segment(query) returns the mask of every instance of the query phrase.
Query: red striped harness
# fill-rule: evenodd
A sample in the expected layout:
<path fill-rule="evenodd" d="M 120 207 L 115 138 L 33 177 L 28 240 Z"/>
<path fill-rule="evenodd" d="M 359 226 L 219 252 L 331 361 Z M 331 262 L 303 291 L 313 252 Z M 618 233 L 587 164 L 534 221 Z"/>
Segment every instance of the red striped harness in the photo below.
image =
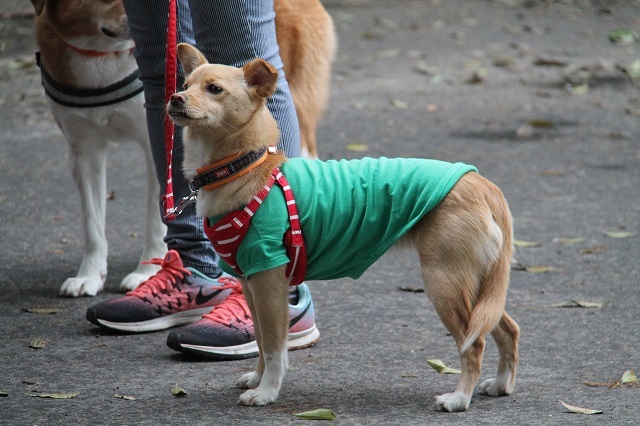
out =
<path fill-rule="evenodd" d="M 302 234 L 295 198 L 287 181 L 279 169 L 275 167 L 266 185 L 258 192 L 244 209 L 231 212 L 215 224 L 210 225 L 209 220 L 205 218 L 204 229 L 206 234 L 212 243 L 215 250 L 223 260 L 239 274 L 244 275 L 237 264 L 236 256 L 238 248 L 246 235 L 252 217 L 266 198 L 275 182 L 282 188 L 286 200 L 289 217 L 290 227 L 285 234 L 284 241 L 290 262 L 287 264 L 286 275 L 290 281 L 290 285 L 297 285 L 303 282 L 306 274 L 307 265 L 306 250 Z"/>

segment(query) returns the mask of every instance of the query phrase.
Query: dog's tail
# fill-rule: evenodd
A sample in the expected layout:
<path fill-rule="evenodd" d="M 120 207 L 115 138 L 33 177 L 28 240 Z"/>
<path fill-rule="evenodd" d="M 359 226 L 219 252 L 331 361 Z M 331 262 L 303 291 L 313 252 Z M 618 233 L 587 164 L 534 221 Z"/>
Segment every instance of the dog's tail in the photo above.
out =
<path fill-rule="evenodd" d="M 492 331 L 499 322 L 504 312 L 513 251 L 513 239 L 512 218 L 506 201 L 500 190 L 490 182 L 486 181 L 489 187 L 485 199 L 492 215 L 489 226 L 494 229 L 490 234 L 497 249 L 493 261 L 481 281 L 477 298 L 472 310 L 466 333 L 466 337 L 460 349 L 460 353 L 464 352 L 480 337 Z"/>

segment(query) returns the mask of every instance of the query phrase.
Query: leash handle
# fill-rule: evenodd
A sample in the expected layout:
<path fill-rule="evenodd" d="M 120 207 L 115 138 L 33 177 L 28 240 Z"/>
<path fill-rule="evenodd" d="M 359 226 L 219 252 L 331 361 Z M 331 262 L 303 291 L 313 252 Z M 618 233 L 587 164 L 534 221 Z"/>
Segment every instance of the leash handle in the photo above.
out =
<path fill-rule="evenodd" d="M 177 4 L 176 0 L 169 0 L 168 5 L 168 21 L 166 51 L 165 78 L 165 105 L 169 102 L 171 95 L 176 92 L 177 78 Z M 165 115 L 164 122 L 166 166 L 166 180 L 165 191 L 163 197 L 163 207 L 165 220 L 173 220 L 178 216 L 175 214 L 174 201 L 172 179 L 172 163 L 175 126 L 168 116 Z"/>

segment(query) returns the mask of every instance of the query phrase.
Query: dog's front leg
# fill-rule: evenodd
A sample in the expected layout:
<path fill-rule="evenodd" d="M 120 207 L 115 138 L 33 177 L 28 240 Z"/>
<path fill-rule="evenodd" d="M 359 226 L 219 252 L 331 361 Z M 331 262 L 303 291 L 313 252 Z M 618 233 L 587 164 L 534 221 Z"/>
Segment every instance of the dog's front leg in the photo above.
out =
<path fill-rule="evenodd" d="M 242 405 L 264 405 L 272 403 L 277 399 L 282 382 L 288 366 L 287 351 L 288 319 L 288 281 L 285 277 L 285 265 L 274 269 L 253 275 L 244 286 L 248 291 L 248 302 L 252 315 L 260 356 L 257 371 L 243 375 L 237 384 L 242 387 L 258 386 L 245 392 L 240 396 L 238 403 Z"/>
<path fill-rule="evenodd" d="M 108 246 L 105 231 L 106 199 L 106 145 L 101 143 L 89 143 L 85 141 L 73 140 L 68 136 L 71 153 L 71 163 L 73 177 L 79 192 L 82 206 L 82 220 L 85 237 L 84 255 L 77 276 L 66 279 L 60 290 L 60 295 L 73 297 L 84 296 L 94 296 L 103 288 L 107 272 L 107 256 Z"/>

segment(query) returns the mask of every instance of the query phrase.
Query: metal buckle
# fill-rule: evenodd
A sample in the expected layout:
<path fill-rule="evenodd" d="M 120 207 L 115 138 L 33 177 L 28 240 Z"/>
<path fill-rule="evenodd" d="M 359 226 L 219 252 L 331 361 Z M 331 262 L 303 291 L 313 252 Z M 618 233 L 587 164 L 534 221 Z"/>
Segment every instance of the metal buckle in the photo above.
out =
<path fill-rule="evenodd" d="M 188 184 L 190 192 L 187 196 L 183 197 L 177 206 L 175 207 L 168 213 L 164 217 L 165 220 L 172 220 L 174 219 L 183 212 L 185 208 L 189 205 L 197 202 L 197 191 L 193 185 L 194 184 L 189 180 Z"/>

